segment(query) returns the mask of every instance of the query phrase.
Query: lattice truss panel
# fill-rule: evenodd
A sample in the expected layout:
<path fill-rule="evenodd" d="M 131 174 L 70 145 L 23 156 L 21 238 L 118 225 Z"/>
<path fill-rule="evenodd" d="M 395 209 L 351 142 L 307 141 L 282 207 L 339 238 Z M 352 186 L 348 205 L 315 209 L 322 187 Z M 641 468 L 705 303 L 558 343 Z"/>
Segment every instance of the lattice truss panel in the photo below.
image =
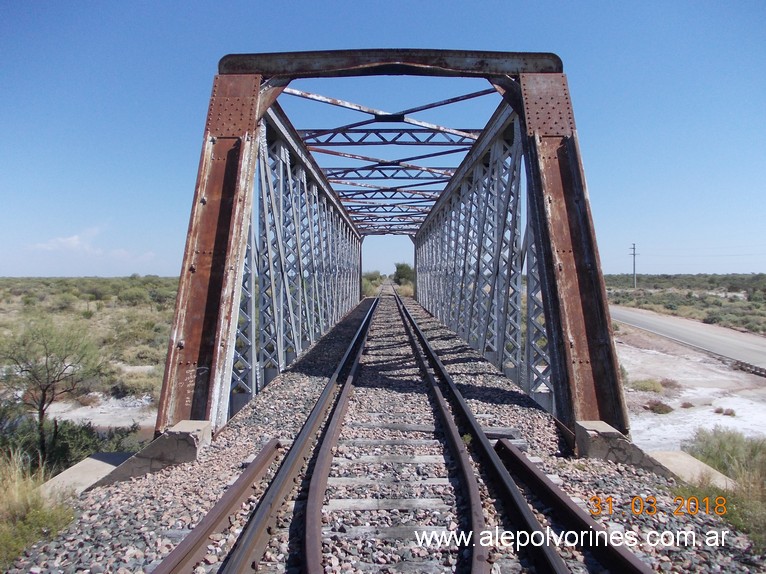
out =
<path fill-rule="evenodd" d="M 260 130 L 254 211 L 257 215 L 256 233 L 250 232 L 239 312 L 239 324 L 232 381 L 232 409 L 233 413 L 320 337 L 358 302 L 361 258 L 361 239 L 318 174 L 318 168 L 300 147 L 284 118 L 275 108 L 267 113 Z"/>
<path fill-rule="evenodd" d="M 531 225 L 522 225 L 522 132 L 518 115 L 502 103 L 474 148 L 468 155 L 415 239 L 418 299 L 421 304 L 500 369 L 519 382 L 526 391 L 548 405 L 547 396 L 550 392 L 546 333 L 538 266 Z M 523 272 L 525 257 L 527 261 L 527 286 L 523 287 Z M 527 231 L 526 241 L 522 241 L 523 226 Z M 521 300 L 526 290 L 526 306 Z M 522 326 L 526 314 L 525 332 Z"/>
<path fill-rule="evenodd" d="M 577 420 L 605 420 L 624 433 L 628 426 L 568 87 L 560 59 L 554 54 L 423 50 L 364 50 L 360 51 L 228 55 L 221 60 L 211 96 L 156 427 L 158 433 L 184 419 L 208 419 L 217 430 L 258 391 L 335 324 L 360 300 L 362 238 L 390 234 L 408 235 L 414 242 L 418 301 L 557 416 L 573 432 Z M 386 110 L 306 90 L 331 78 L 351 79 L 357 76 L 395 76 L 396 86 L 380 83 L 353 95 L 386 100 Z M 447 88 L 438 100 L 424 96 L 427 82 Z M 484 129 L 464 126 L 492 114 Z M 410 90 L 401 87 L 400 76 L 413 76 Z"/>

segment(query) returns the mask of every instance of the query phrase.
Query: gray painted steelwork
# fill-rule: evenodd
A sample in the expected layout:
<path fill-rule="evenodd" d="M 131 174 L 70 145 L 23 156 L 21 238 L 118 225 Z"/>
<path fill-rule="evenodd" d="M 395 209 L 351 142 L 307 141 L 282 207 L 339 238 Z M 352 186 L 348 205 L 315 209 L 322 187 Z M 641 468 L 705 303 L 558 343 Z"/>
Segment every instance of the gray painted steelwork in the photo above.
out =
<path fill-rule="evenodd" d="M 522 206 L 526 189 L 521 184 L 522 143 L 520 118 L 507 104 L 502 103 L 484 130 L 482 136 L 460 167 L 415 238 L 418 301 L 428 310 L 498 368 L 517 382 L 532 396 L 552 410 L 544 315 L 538 268 L 532 225 L 526 224 L 527 241 L 522 241 Z M 522 287 L 522 273 L 526 257 L 527 290 Z M 526 337 L 521 328 L 526 314 Z M 526 290 L 526 306 L 521 303 Z"/>
<path fill-rule="evenodd" d="M 362 240 L 366 235 L 407 234 L 414 240 L 418 301 L 571 428 L 576 420 L 604 420 L 625 434 L 629 430 L 568 86 L 558 57 L 552 54 L 429 50 L 354 50 L 350 51 L 233 55 L 222 58 L 211 98 L 156 429 L 160 432 L 181 419 L 206 418 L 217 429 L 278 373 L 310 346 L 360 300 Z M 296 78 L 404 75 L 486 78 L 490 88 L 395 111 L 384 110 L 287 87 Z M 413 117 L 417 114 L 494 93 L 501 103 L 483 130 L 447 126 Z M 314 126 L 296 131 L 276 101 L 280 94 L 365 115 L 363 120 L 341 126 Z M 414 146 L 432 146 L 403 157 L 389 153 Z M 379 146 L 374 155 L 348 146 Z M 331 157 L 336 164 L 319 166 L 318 157 Z"/>

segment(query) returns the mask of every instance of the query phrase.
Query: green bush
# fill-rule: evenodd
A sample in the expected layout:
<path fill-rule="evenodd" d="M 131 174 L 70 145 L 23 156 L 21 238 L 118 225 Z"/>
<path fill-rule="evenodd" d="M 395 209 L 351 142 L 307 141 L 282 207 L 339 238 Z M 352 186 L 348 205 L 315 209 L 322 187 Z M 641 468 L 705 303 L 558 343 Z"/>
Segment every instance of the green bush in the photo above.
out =
<path fill-rule="evenodd" d="M 379 271 L 375 270 L 376 271 L 371 271 L 363 273 L 362 278 L 368 280 L 372 283 L 376 283 L 380 284 L 383 280 L 383 277 Z"/>
<path fill-rule="evenodd" d="M 139 446 L 135 439 L 135 434 L 138 430 L 137 424 L 127 427 L 117 427 L 99 430 L 89 422 L 78 423 L 54 420 L 45 420 L 46 434 L 49 439 L 46 468 L 53 474 L 68 468 L 96 452 L 135 451 Z M 37 422 L 25 414 L 13 420 L 12 424 L 0 427 L 0 451 L 5 453 L 17 452 L 29 459 L 32 468 L 37 468 L 39 464 L 37 441 Z"/>
<path fill-rule="evenodd" d="M 691 441 L 683 446 L 686 451 L 734 479 L 735 474 L 744 467 L 758 471 L 766 480 L 766 439 L 760 438 L 747 438 L 741 432 L 725 428 L 717 425 L 711 430 L 699 428 Z"/>
<path fill-rule="evenodd" d="M 703 319 L 703 323 L 708 324 L 719 324 L 722 320 L 720 313 L 716 312 L 708 312 L 706 316 Z"/>
<path fill-rule="evenodd" d="M 130 287 L 122 290 L 118 293 L 118 300 L 132 306 L 136 306 L 149 303 L 150 297 L 146 289 L 141 287 Z"/>
<path fill-rule="evenodd" d="M 362 296 L 367 297 L 375 296 L 377 293 L 378 287 L 373 285 L 373 284 L 368 278 L 362 277 Z"/>
<path fill-rule="evenodd" d="M 76 304 L 79 300 L 77 296 L 76 296 L 71 293 L 63 293 L 57 297 L 52 306 L 53 310 L 58 311 L 67 311 L 73 309 Z"/>
<path fill-rule="evenodd" d="M 394 274 L 394 282 L 401 286 L 404 282 L 415 283 L 415 272 L 409 264 L 405 263 L 395 263 L 396 270 Z"/>
<path fill-rule="evenodd" d="M 747 532 L 754 543 L 756 552 L 763 552 L 766 548 L 766 439 L 745 437 L 741 432 L 717 426 L 712 430 L 698 429 L 691 441 L 682 445 L 683 449 L 736 481 L 737 485 L 733 494 L 727 494 L 727 512 L 726 517 L 735 527 Z M 701 497 L 707 493 L 701 492 Z M 715 496 L 721 495 L 719 491 Z"/>

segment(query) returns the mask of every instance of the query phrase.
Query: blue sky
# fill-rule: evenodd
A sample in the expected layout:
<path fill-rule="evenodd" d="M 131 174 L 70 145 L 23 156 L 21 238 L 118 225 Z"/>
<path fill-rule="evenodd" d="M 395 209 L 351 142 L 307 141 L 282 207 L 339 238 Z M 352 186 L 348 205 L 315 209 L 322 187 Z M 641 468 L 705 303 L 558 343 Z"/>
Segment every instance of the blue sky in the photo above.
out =
<path fill-rule="evenodd" d="M 218 60 L 227 53 L 395 47 L 555 52 L 562 58 L 569 81 L 603 268 L 606 273 L 631 272 L 630 244 L 637 243 L 639 273 L 691 273 L 766 272 L 766 184 L 763 172 L 766 167 L 766 43 L 764 2 L 456 2 L 452 1 L 256 2 L 6 2 L 0 6 L 0 125 L 5 133 L 0 144 L 0 276 L 177 275 L 180 268 L 210 91 Z M 368 238 L 364 254 L 364 268 L 392 272 L 394 262 L 413 260 L 409 238 Z"/>

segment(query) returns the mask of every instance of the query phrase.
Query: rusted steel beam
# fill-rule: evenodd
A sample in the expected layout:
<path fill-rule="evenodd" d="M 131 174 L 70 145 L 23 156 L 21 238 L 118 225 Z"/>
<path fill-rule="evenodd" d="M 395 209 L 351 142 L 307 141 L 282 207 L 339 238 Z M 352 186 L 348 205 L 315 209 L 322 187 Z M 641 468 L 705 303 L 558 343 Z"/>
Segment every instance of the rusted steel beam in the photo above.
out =
<path fill-rule="evenodd" d="M 520 78 L 526 131 L 524 142 L 531 211 L 536 221 L 536 238 L 542 259 L 541 280 L 544 294 L 546 326 L 550 337 L 548 341 L 556 400 L 556 415 L 572 430 L 576 420 L 603 420 L 625 434 L 630 430 L 619 373 L 605 291 L 567 82 L 564 74 L 522 74 Z"/>
<path fill-rule="evenodd" d="M 225 56 L 219 63 L 219 74 L 259 74 L 266 78 L 279 77 L 287 78 L 380 75 L 461 76 L 487 77 L 499 75 L 515 76 L 522 73 L 560 73 L 563 69 L 560 57 L 550 53 L 528 53 L 450 50 L 398 49 L 373 49 L 367 50 L 322 51 L 260 54 L 238 54 Z"/>
<path fill-rule="evenodd" d="M 211 420 L 216 428 L 225 423 L 228 412 L 228 400 L 238 311 L 236 307 L 242 283 L 242 271 L 252 204 L 254 169 L 258 143 L 258 118 L 278 94 L 279 89 L 272 88 L 260 95 L 261 78 L 256 75 L 228 75 L 215 78 L 204 135 L 200 164 L 183 261 L 174 322 L 171 334 L 155 432 L 161 432 L 182 419 Z"/>
<path fill-rule="evenodd" d="M 463 138 L 470 139 L 475 139 L 475 134 L 468 132 L 464 132 L 455 129 L 417 120 L 408 116 L 403 112 L 392 113 L 339 99 L 294 89 L 286 88 L 284 92 L 296 96 L 324 103 L 367 114 L 374 116 L 374 122 L 386 122 L 395 123 L 400 122 L 418 126 L 432 131 L 447 133 Z M 413 109 L 419 111 L 430 109 L 429 106 L 422 106 Z M 445 103 L 454 103 L 451 101 L 445 101 Z M 458 97 L 454 101 L 461 101 Z"/>

